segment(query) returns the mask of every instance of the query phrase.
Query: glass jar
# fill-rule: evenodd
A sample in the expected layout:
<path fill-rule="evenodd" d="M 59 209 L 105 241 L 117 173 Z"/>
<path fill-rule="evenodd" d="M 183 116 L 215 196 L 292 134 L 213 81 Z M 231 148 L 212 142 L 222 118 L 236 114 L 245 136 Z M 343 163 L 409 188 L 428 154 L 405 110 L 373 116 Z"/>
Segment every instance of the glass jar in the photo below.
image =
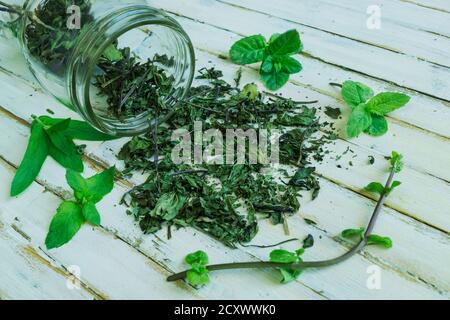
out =
<path fill-rule="evenodd" d="M 131 136 L 145 132 L 153 125 L 163 121 L 173 112 L 178 102 L 184 98 L 192 83 L 195 66 L 194 50 L 190 39 L 178 23 L 163 12 L 148 6 L 144 1 L 116 0 L 111 1 L 99 0 L 28 0 L 23 7 L 23 13 L 18 34 L 22 49 L 31 70 L 41 85 L 62 103 L 77 112 L 94 127 L 103 132 L 117 136 Z"/>

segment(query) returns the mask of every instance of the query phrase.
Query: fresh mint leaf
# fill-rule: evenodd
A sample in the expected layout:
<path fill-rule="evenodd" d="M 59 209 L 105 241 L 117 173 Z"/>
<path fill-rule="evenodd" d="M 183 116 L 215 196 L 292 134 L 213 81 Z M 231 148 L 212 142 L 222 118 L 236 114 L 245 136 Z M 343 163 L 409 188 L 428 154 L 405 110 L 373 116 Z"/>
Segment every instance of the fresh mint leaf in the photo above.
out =
<path fill-rule="evenodd" d="M 69 119 L 58 119 L 58 121 L 56 122 L 47 129 L 47 132 L 58 132 L 66 130 L 70 124 L 71 120 Z"/>
<path fill-rule="evenodd" d="M 209 262 L 208 255 L 203 251 L 200 250 L 195 252 L 188 254 L 185 259 L 186 263 L 192 266 L 192 269 L 188 270 L 186 277 L 186 280 L 192 285 L 196 286 L 200 286 L 205 285 L 209 283 L 209 274 L 208 276 L 209 271 L 207 270 L 206 266 Z"/>
<path fill-rule="evenodd" d="M 230 57 L 233 62 L 240 65 L 244 65 L 259 62 L 263 60 L 266 48 L 266 39 L 261 35 L 255 35 L 248 37 L 244 38 L 238 41 L 231 47 L 230 52 Z"/>
<path fill-rule="evenodd" d="M 113 190 L 114 184 L 115 168 L 114 166 L 106 170 L 87 179 L 86 178 L 87 192 L 87 200 L 96 203 L 102 200 L 104 196 L 105 196 Z"/>
<path fill-rule="evenodd" d="M 51 249 L 60 247 L 70 241 L 73 237 L 79 230 L 81 226 L 85 220 L 82 214 L 82 209 L 78 204 L 68 201 L 64 201 L 57 210 L 56 214 L 53 218 L 45 242 L 47 249 Z"/>
<path fill-rule="evenodd" d="M 268 73 L 263 71 L 261 71 L 261 75 L 263 82 L 268 89 L 274 91 L 278 90 L 282 87 L 288 82 L 289 78 L 289 74 L 288 74 L 284 72 L 276 72 L 274 68 L 272 71 Z"/>
<path fill-rule="evenodd" d="M 372 182 L 363 189 L 366 191 L 376 193 L 381 194 L 379 195 L 383 194 L 384 190 L 384 186 L 380 183 L 376 182 Z"/>
<path fill-rule="evenodd" d="M 377 245 L 383 247 L 387 249 L 391 248 L 393 245 L 393 244 L 392 240 L 388 237 L 384 237 L 377 235 L 370 235 L 367 239 L 367 245 Z"/>
<path fill-rule="evenodd" d="M 47 131 L 48 136 L 50 140 L 54 147 L 55 147 L 61 152 L 66 155 L 71 156 L 69 155 L 77 154 L 77 148 L 73 141 L 68 138 L 60 131 Z"/>
<path fill-rule="evenodd" d="M 81 156 L 77 151 L 77 153 L 67 154 L 64 153 L 57 148 L 51 143 L 49 143 L 48 150 L 49 155 L 58 163 L 65 168 L 73 170 L 77 172 L 81 172 L 85 169 L 84 168 L 83 162 Z"/>
<path fill-rule="evenodd" d="M 207 265 L 209 262 L 208 255 L 203 251 L 199 250 L 199 251 L 194 252 L 186 256 L 185 260 L 187 264 L 194 265 L 194 264 Z"/>
<path fill-rule="evenodd" d="M 112 167 L 106 170 L 87 179 L 83 178 L 80 173 L 70 170 L 68 170 L 66 174 L 66 179 L 69 185 L 74 191 L 76 199 L 84 204 L 84 203 L 89 202 L 96 203 L 102 200 L 103 197 L 112 191 L 114 183 L 115 167 Z"/>
<path fill-rule="evenodd" d="M 44 128 L 40 123 L 33 121 L 31 129 L 31 134 L 27 148 L 24 156 L 13 180 L 10 192 L 10 195 L 14 197 L 18 195 L 31 185 L 38 175 L 48 154 L 48 150 L 49 142 Z"/>
<path fill-rule="evenodd" d="M 281 65 L 281 71 L 286 73 L 289 74 L 293 74 L 301 72 L 302 68 L 302 66 L 300 62 L 293 58 L 288 56 L 283 56 L 278 59 L 278 60 Z"/>
<path fill-rule="evenodd" d="M 268 53 L 274 56 L 278 56 L 293 55 L 299 53 L 303 50 L 303 46 L 298 31 L 294 29 L 292 29 L 271 39 L 271 41 L 268 47 Z"/>
<path fill-rule="evenodd" d="M 393 151 L 390 159 L 390 163 L 395 172 L 398 173 L 402 170 L 404 165 L 402 160 L 403 156 L 395 151 Z"/>
<path fill-rule="evenodd" d="M 357 237 L 358 237 L 362 238 L 365 230 L 365 228 L 360 228 L 358 229 L 347 229 L 343 231 L 342 230 L 341 236 L 346 239 Z"/>
<path fill-rule="evenodd" d="M 192 285 L 197 287 L 199 286 L 203 286 L 209 283 L 209 275 L 207 271 L 205 272 L 199 272 L 195 270 L 192 269 L 187 271 L 186 278 L 187 282 Z"/>
<path fill-rule="evenodd" d="M 305 242 L 307 248 L 311 239 L 308 235 L 307 239 L 305 239 L 303 247 L 299 249 L 294 252 L 290 252 L 285 250 L 280 249 L 274 250 L 270 253 L 270 260 L 271 262 L 291 264 L 303 261 L 300 257 L 305 251 Z M 281 272 L 282 278 L 281 283 L 285 284 L 290 282 L 296 280 L 303 271 L 299 269 L 293 269 L 287 265 L 286 267 L 282 267 L 277 269 Z"/>
<path fill-rule="evenodd" d="M 365 85 L 361 83 L 348 80 L 343 83 L 341 93 L 345 102 L 351 107 L 354 108 L 358 106 L 363 103 L 366 103 L 367 100 L 373 97 L 374 93 L 372 89 Z"/>
<path fill-rule="evenodd" d="M 397 109 L 402 107 L 408 103 L 411 98 L 407 95 L 401 93 L 389 92 L 384 92 L 377 95 L 371 99 L 367 103 L 367 110 L 372 113 L 379 115 L 385 115 Z"/>
<path fill-rule="evenodd" d="M 362 103 L 354 108 L 348 120 L 347 127 L 347 134 L 350 139 L 356 137 L 365 130 L 371 126 L 372 120 L 371 114 L 366 110 L 366 104 Z"/>
<path fill-rule="evenodd" d="M 90 202 L 88 202 L 84 204 L 82 209 L 82 213 L 87 222 L 95 226 L 99 226 L 101 221 L 100 215 L 94 203 Z"/>
<path fill-rule="evenodd" d="M 274 64 L 274 60 L 272 56 L 270 55 L 266 57 L 261 66 L 261 71 L 267 73 L 271 73 L 274 68 L 275 68 Z"/>
<path fill-rule="evenodd" d="M 302 256 L 304 253 L 306 248 L 305 247 L 304 245 L 302 248 L 296 250 L 295 253 L 298 257 Z"/>
<path fill-rule="evenodd" d="M 69 185 L 74 191 L 76 194 L 84 195 L 88 193 L 88 190 L 86 181 L 82 176 L 81 174 L 72 170 L 67 170 L 66 175 L 66 179 Z M 77 196 L 77 199 L 81 201 L 83 197 L 79 198 Z"/>
<path fill-rule="evenodd" d="M 377 115 L 375 114 L 371 114 L 372 119 L 372 123 L 371 124 L 364 132 L 370 135 L 375 136 L 381 136 L 385 134 L 388 130 L 388 124 L 384 116 Z"/>
<path fill-rule="evenodd" d="M 118 138 L 103 133 L 93 128 L 92 126 L 85 122 L 76 120 L 70 120 L 68 127 L 64 131 L 64 133 L 67 137 L 78 140 L 91 141 L 105 141 L 112 140 Z M 42 116 L 38 118 L 43 123 L 50 126 L 54 125 L 64 119 L 53 118 L 46 116 Z"/>
<path fill-rule="evenodd" d="M 388 194 L 389 194 L 396 188 L 401 185 L 401 182 L 399 181 L 393 181 L 392 185 L 388 188 L 387 193 Z"/>
<path fill-rule="evenodd" d="M 282 278 L 281 282 L 282 284 L 286 284 L 296 280 L 300 275 L 302 272 L 302 270 L 296 270 L 289 268 L 279 268 L 280 272 L 281 272 Z"/>
<path fill-rule="evenodd" d="M 297 254 L 285 250 L 279 249 L 275 250 L 273 250 L 270 254 L 270 261 L 280 263 L 295 263 L 298 259 L 298 258 Z"/>

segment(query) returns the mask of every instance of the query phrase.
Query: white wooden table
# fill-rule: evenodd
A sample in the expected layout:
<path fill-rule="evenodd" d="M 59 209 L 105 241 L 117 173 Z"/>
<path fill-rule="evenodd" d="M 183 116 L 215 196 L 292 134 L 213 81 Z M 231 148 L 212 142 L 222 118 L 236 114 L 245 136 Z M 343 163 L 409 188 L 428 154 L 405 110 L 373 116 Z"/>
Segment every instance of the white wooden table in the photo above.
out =
<path fill-rule="evenodd" d="M 27 192 L 14 200 L 8 196 L 10 183 L 26 147 L 31 114 L 45 114 L 48 107 L 59 117 L 77 117 L 43 92 L 32 78 L 14 41 L 0 40 L 0 299 L 37 298 L 52 299 L 239 299 L 364 299 L 401 298 L 448 299 L 450 286 L 450 68 L 450 2 L 446 0 L 266 0 L 151 0 L 150 4 L 167 11 L 179 21 L 191 37 L 196 49 L 198 67 L 217 66 L 231 80 L 238 67 L 218 56 L 226 54 L 232 43 L 243 36 L 260 33 L 267 36 L 294 28 L 301 32 L 306 52 L 299 57 L 305 71 L 292 77 L 290 83 L 280 92 L 295 99 L 318 99 L 322 106 L 341 107 L 345 119 L 349 110 L 343 103 L 337 90 L 327 84 L 352 79 L 368 84 L 377 92 L 389 90 L 404 92 L 413 97 L 409 105 L 389 116 L 389 133 L 380 139 L 365 136 L 349 141 L 340 138 L 332 147 L 333 153 L 318 169 L 322 190 L 318 199 L 312 202 L 303 200 L 301 211 L 289 220 L 292 236 L 301 238 L 313 234 L 317 244 L 304 255 L 308 260 L 335 257 L 349 247 L 335 238 L 341 230 L 365 225 L 375 203 L 373 195 L 360 191 L 371 180 L 385 180 L 387 164 L 384 158 L 394 149 L 405 155 L 406 167 L 399 178 L 403 183 L 389 199 L 376 227 L 376 233 L 392 237 L 395 245 L 391 250 L 370 248 L 338 266 L 321 270 L 308 270 L 295 283 L 280 286 L 277 273 L 272 270 L 214 272 L 210 285 L 197 291 L 183 282 L 166 283 L 165 276 L 185 268 L 182 261 L 186 253 L 200 249 L 207 251 L 213 263 L 266 259 L 270 250 L 247 248 L 231 250 L 205 235 L 190 229 L 175 232 L 169 242 L 164 231 L 155 235 L 143 235 L 135 223 L 117 203 L 124 192 L 141 180 L 137 178 L 117 185 L 112 193 L 101 202 L 102 226 L 98 228 L 84 226 L 71 243 L 58 250 L 46 251 L 44 241 L 50 220 L 61 200 L 69 190 L 64 178 L 64 169 L 48 159 L 37 180 Z M 87 176 L 116 161 L 114 155 L 125 140 L 104 143 L 89 143 L 85 160 Z M 281 227 L 262 220 L 255 243 L 270 244 L 286 238 Z M 367 8 L 374 4 L 381 8 L 381 29 L 367 28 Z M 367 285 L 370 273 L 381 269 L 381 288 L 374 289 Z M 243 82 L 258 81 L 256 67 L 244 68 Z M 345 168 L 337 169 L 334 157 L 350 146 L 358 157 L 348 154 L 339 161 Z M 81 287 L 71 286 L 72 272 L 79 281 Z M 317 226 L 305 224 L 304 217 L 317 221 Z M 369 155 L 375 157 L 375 165 L 368 165 Z M 292 249 L 296 244 L 282 246 Z M 350 159 L 355 166 L 347 165 Z"/>

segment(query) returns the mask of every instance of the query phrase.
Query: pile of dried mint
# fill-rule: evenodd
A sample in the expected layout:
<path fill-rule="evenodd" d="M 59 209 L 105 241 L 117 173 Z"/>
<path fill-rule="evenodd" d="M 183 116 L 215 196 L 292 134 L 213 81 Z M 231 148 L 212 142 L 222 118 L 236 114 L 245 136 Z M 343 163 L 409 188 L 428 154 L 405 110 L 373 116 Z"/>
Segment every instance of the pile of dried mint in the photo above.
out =
<path fill-rule="evenodd" d="M 320 122 L 314 108 L 308 108 L 302 103 L 271 95 L 266 96 L 257 92 L 255 85 L 248 85 L 242 90 L 223 81 L 221 72 L 213 69 L 201 69 L 199 79 L 206 79 L 207 84 L 191 89 L 188 98 L 182 103 L 169 121 L 146 135 L 135 137 L 123 147 L 119 155 L 126 165 L 125 175 L 137 171 L 149 173 L 147 181 L 124 195 L 123 202 L 130 207 L 128 214 L 133 215 L 145 233 L 154 233 L 167 225 L 169 238 L 172 227 L 193 227 L 215 237 L 230 247 L 251 241 L 258 231 L 258 218 L 270 218 L 274 224 L 285 223 L 286 216 L 296 213 L 300 206 L 298 199 L 302 190 L 311 190 L 315 199 L 320 189 L 310 160 L 320 161 L 326 151 L 324 146 L 335 137 L 329 124 Z M 178 142 L 171 142 L 172 131 L 183 128 L 190 132 L 194 131 L 194 121 L 202 121 L 204 131 L 213 128 L 223 132 L 227 129 L 243 129 L 254 128 L 283 131 L 280 141 L 280 167 L 258 164 L 246 164 L 223 165 L 212 164 L 194 165 L 175 165 L 171 159 L 171 151 Z M 294 174 L 289 174 L 289 168 L 295 168 Z M 159 162 L 154 161 L 155 153 L 159 156 Z"/>
<path fill-rule="evenodd" d="M 148 112 L 149 117 L 154 117 L 154 106 L 159 105 L 160 112 L 166 111 L 162 102 L 164 97 L 168 96 L 173 87 L 174 79 L 164 71 L 163 66 L 170 67 L 174 62 L 172 58 L 157 55 L 152 59 L 141 61 L 138 57 L 134 56 L 128 47 L 118 49 L 117 41 L 107 48 L 97 64 L 99 72 L 95 77 L 94 85 L 98 90 L 98 95 L 104 97 L 108 106 L 108 115 L 121 120 Z M 28 14 L 31 22 L 26 26 L 25 33 L 27 46 L 31 54 L 50 70 L 58 74 L 64 74 L 68 65 L 68 59 L 78 40 L 85 32 L 94 19 L 91 13 L 91 4 L 89 0 L 47 0 L 41 2 L 33 12 Z M 80 8 L 81 18 L 81 29 L 68 29 L 67 24 L 67 10 L 70 5 L 76 5 Z"/>

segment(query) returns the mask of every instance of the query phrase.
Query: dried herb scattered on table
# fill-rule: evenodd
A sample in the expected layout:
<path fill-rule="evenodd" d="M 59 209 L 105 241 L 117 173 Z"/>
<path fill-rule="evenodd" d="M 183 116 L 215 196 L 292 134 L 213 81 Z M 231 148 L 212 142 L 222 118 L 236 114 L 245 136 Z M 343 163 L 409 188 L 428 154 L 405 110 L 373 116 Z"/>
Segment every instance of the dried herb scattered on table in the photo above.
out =
<path fill-rule="evenodd" d="M 319 130 L 326 130 L 319 120 L 314 109 L 289 99 L 258 93 L 254 84 L 247 85 L 242 91 L 220 79 L 222 72 L 211 69 L 202 69 L 199 78 L 206 79 L 206 84 L 192 88 L 188 98 L 182 102 L 173 116 L 166 124 L 158 127 L 157 146 L 159 157 L 158 166 L 155 166 L 154 156 L 156 147 L 154 131 L 134 138 L 124 146 L 119 155 L 125 163 L 125 174 L 137 171 L 149 174 L 147 181 L 124 195 L 123 202 L 131 207 L 128 211 L 139 223 L 142 230 L 147 233 L 154 233 L 167 225 L 169 236 L 172 227 L 194 227 L 218 239 L 230 247 L 251 241 L 258 231 L 258 218 L 269 218 L 276 224 L 285 222 L 285 217 L 296 213 L 300 206 L 299 198 L 301 190 L 311 190 L 316 197 L 320 186 L 314 175 L 315 170 L 311 163 L 313 159 L 320 161 L 326 151 L 324 147 L 329 140 L 334 138 L 334 134 L 324 134 Z M 195 120 L 203 121 L 203 131 L 210 128 L 219 129 L 222 133 L 227 129 L 244 129 L 253 128 L 282 130 L 280 153 L 281 168 L 272 168 L 268 165 L 246 163 L 230 165 L 205 164 L 201 165 L 175 165 L 171 160 L 172 149 L 178 143 L 170 141 L 173 130 L 181 128 L 193 131 Z"/>

